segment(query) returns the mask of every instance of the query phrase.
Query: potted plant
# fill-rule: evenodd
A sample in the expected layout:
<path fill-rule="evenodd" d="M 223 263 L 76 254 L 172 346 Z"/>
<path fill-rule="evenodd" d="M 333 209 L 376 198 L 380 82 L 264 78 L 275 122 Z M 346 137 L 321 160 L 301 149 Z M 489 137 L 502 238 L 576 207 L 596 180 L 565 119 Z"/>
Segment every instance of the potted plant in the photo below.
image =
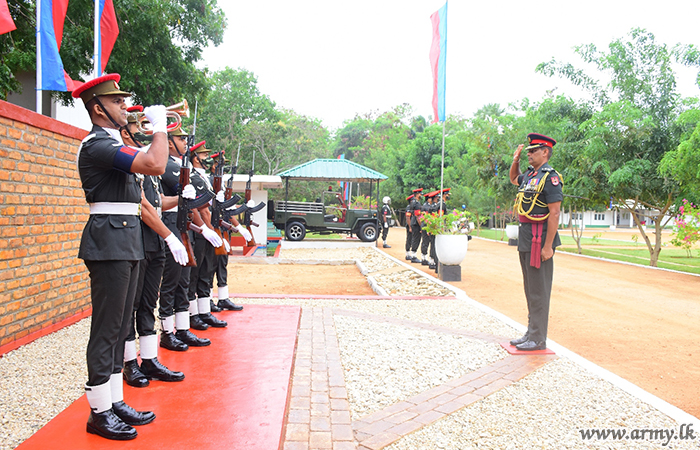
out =
<path fill-rule="evenodd" d="M 506 234 L 509 240 L 514 240 L 518 239 L 519 233 L 519 223 L 517 222 L 509 222 L 506 226 L 505 230 Z"/>
<path fill-rule="evenodd" d="M 472 214 L 467 211 L 460 211 L 454 210 L 442 215 L 435 213 L 429 214 L 424 216 L 424 228 L 426 232 L 436 236 L 435 243 L 435 249 L 440 263 L 447 265 L 459 265 L 466 255 L 471 227 Z"/>

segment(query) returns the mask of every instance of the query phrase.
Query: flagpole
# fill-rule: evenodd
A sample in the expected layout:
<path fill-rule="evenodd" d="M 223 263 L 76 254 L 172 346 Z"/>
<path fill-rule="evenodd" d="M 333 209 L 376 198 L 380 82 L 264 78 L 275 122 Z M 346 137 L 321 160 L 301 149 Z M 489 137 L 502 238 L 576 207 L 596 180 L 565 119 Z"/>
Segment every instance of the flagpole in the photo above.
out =
<path fill-rule="evenodd" d="M 100 68 L 101 64 L 99 52 L 100 26 L 100 0 L 94 0 L 94 62 L 94 78 L 100 77 Z"/>
<path fill-rule="evenodd" d="M 42 78 L 41 55 L 41 6 L 42 0 L 37 0 L 36 5 L 36 81 L 36 105 L 35 109 L 38 114 L 42 114 Z"/>
<path fill-rule="evenodd" d="M 441 176 L 440 191 L 441 189 L 440 198 L 440 203 L 439 210 L 441 214 L 444 201 L 443 203 L 444 191 L 443 193 L 444 185 L 444 164 L 445 142 L 445 124 L 446 120 L 443 120 L 442 141 L 442 146 L 441 169 Z"/>

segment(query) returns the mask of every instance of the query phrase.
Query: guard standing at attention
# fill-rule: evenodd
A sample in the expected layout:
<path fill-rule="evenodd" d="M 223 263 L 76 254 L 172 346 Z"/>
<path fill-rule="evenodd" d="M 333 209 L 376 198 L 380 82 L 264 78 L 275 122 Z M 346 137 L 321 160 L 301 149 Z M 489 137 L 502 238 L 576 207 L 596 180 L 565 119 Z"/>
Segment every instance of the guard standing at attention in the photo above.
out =
<path fill-rule="evenodd" d="M 387 244 L 386 240 L 388 235 L 389 229 L 389 220 L 392 214 L 390 205 L 391 203 L 391 199 L 388 195 L 383 198 L 383 204 L 381 212 L 382 222 L 382 232 L 383 248 L 391 248 L 391 246 Z"/>
<path fill-rule="evenodd" d="M 439 191 L 433 191 L 425 194 L 425 202 L 422 206 L 421 223 L 421 255 L 422 253 L 421 265 L 429 265 L 430 263 L 428 258 L 428 254 L 430 242 L 430 236 L 426 230 L 422 227 L 425 225 L 424 218 L 433 211 L 433 206 L 435 197 Z"/>
<path fill-rule="evenodd" d="M 176 371 L 171 371 L 158 360 L 158 337 L 155 328 L 155 309 L 157 304 L 165 261 L 165 246 L 167 245 L 179 264 L 186 265 L 188 261 L 187 250 L 175 234 L 167 228 L 161 219 L 163 207 L 168 208 L 177 205 L 178 196 L 164 198 L 159 176 L 137 174 L 137 178 L 141 184 L 144 196 L 141 201 L 142 211 L 142 227 L 145 258 L 139 262 L 139 277 L 134 304 L 134 309 L 125 345 L 123 377 L 126 383 L 135 387 L 144 387 L 149 385 L 149 379 L 164 381 L 184 381 L 184 373 Z M 127 109 L 127 125 L 121 128 L 120 132 L 124 144 L 142 151 L 147 151 L 153 137 L 140 132 L 138 124 L 143 107 L 138 105 Z M 136 330 L 138 333 L 142 363 L 138 365 L 136 345 Z"/>
<path fill-rule="evenodd" d="M 410 253 L 412 263 L 421 263 L 421 260 L 416 255 L 421 239 L 422 228 L 420 224 L 420 219 L 422 215 L 422 198 L 423 200 L 422 188 L 413 189 L 413 196 L 411 210 L 412 212 L 410 220 L 410 228 L 412 237 Z"/>
<path fill-rule="evenodd" d="M 561 244 L 557 229 L 560 215 L 560 205 L 563 198 L 563 179 L 548 163 L 556 141 L 549 137 L 531 132 L 528 136 L 529 145 L 526 149 L 529 165 L 526 174 L 521 173 L 520 160 L 523 144 L 519 145 L 514 154 L 509 176 L 512 183 L 519 186 L 515 206 L 520 221 L 518 247 L 528 310 L 528 329 L 524 336 L 509 342 L 520 350 L 530 351 L 545 349 L 546 343 L 553 272 L 553 259 L 555 248 Z"/>
<path fill-rule="evenodd" d="M 412 194 L 406 198 L 407 202 L 408 202 L 405 213 L 405 225 L 406 235 L 405 248 L 406 254 L 405 259 L 410 261 L 412 259 L 411 254 L 412 235 L 411 228 L 411 221 L 413 202 L 414 195 Z"/>
<path fill-rule="evenodd" d="M 122 369 L 124 358 L 124 344 L 128 331 L 138 279 L 139 263 L 145 257 L 140 220 L 142 191 L 135 174 L 159 175 L 164 172 L 167 160 L 166 109 L 161 105 L 147 107 L 143 112 L 152 125 L 154 133 L 153 142 L 146 153 L 124 146 L 118 129 L 127 124 L 127 106 L 124 99 L 131 95 L 119 89 L 120 75 L 108 74 L 84 83 L 71 93 L 74 98 L 81 98 L 89 114 L 93 127 L 79 147 L 77 158 L 78 171 L 91 214 L 83 231 L 78 257 L 84 260 L 90 276 L 92 316 L 87 352 L 88 381 L 85 388 L 91 411 L 87 424 L 87 432 L 109 439 L 127 440 L 136 438 L 138 432 L 131 426 L 144 425 L 153 421 L 156 416 L 151 412 L 137 412 L 123 401 Z"/>

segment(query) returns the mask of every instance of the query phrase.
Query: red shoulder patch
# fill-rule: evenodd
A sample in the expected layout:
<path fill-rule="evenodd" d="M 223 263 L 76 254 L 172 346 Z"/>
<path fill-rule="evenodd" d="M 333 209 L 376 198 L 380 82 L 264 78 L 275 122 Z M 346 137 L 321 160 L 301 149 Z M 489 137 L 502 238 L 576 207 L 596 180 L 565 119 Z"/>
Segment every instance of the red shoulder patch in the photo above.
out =
<path fill-rule="evenodd" d="M 552 185 L 556 186 L 558 185 L 560 181 L 558 176 L 552 176 L 551 179 Z"/>

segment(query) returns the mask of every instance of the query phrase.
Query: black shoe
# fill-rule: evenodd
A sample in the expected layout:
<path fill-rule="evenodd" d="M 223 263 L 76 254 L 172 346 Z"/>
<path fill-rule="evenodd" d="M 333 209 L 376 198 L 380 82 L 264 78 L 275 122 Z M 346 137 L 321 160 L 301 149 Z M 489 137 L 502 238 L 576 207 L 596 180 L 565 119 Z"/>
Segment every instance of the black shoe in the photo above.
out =
<path fill-rule="evenodd" d="M 159 362 L 157 358 L 147 359 L 142 360 L 141 369 L 145 376 L 151 379 L 169 382 L 175 382 L 184 380 L 185 376 L 182 372 L 178 372 L 172 371 Z"/>
<path fill-rule="evenodd" d="M 531 351 L 542 350 L 546 349 L 546 343 L 544 342 L 537 342 L 529 340 L 521 344 L 517 345 L 516 344 L 516 349 L 523 351 Z"/>
<path fill-rule="evenodd" d="M 188 345 L 186 344 L 176 337 L 174 333 L 170 333 L 162 332 L 160 339 L 160 347 L 173 351 L 178 351 L 183 352 L 188 350 Z"/>
<path fill-rule="evenodd" d="M 99 413 L 92 411 L 87 422 L 87 432 L 98 435 L 104 438 L 114 440 L 131 440 L 137 438 L 137 431 L 132 427 L 121 420 L 111 408 L 109 410 Z"/>
<path fill-rule="evenodd" d="M 117 416 L 127 425 L 135 426 L 144 425 L 152 422 L 156 417 L 154 413 L 149 411 L 143 412 L 136 411 L 122 400 L 112 404 L 112 409 Z"/>
<path fill-rule="evenodd" d="M 383 248 L 391 248 L 391 246 L 385 243 L 383 244 Z"/>
<path fill-rule="evenodd" d="M 430 263 L 429 265 L 429 269 L 432 270 L 436 270 L 437 268 L 436 264 Z"/>
<path fill-rule="evenodd" d="M 204 314 L 199 314 L 200 319 L 209 326 L 217 328 L 222 328 L 227 326 L 227 322 L 219 319 L 214 316 L 210 313 L 206 313 Z"/>
<path fill-rule="evenodd" d="M 525 335 L 520 338 L 514 339 L 510 341 L 510 343 L 512 346 L 516 346 L 524 343 L 528 341 L 529 339 L 527 332 Z"/>
<path fill-rule="evenodd" d="M 414 257 L 409 260 L 413 263 L 419 263 L 420 265 L 421 261 L 421 260 L 416 257 Z"/>
<path fill-rule="evenodd" d="M 214 303 L 213 300 L 210 299 L 210 311 L 213 312 L 220 312 L 221 310 L 221 308 Z"/>
<path fill-rule="evenodd" d="M 239 311 L 243 310 L 243 306 L 239 305 L 237 305 L 229 299 L 218 300 L 218 307 L 224 310 Z"/>
<path fill-rule="evenodd" d="M 127 385 L 135 387 L 145 387 L 149 385 L 149 381 L 147 377 L 143 374 L 139 367 L 137 360 L 133 359 L 135 360 L 126 361 L 124 365 L 123 372 L 123 378 Z"/>
<path fill-rule="evenodd" d="M 405 258 L 405 260 L 409 260 L 410 261 L 411 260 L 411 256 L 408 256 L 408 254 Z"/>
<path fill-rule="evenodd" d="M 178 339 L 184 343 L 191 347 L 202 347 L 209 346 L 212 342 L 208 339 L 204 338 L 200 338 L 195 335 L 189 330 L 177 330 L 175 334 Z"/>
<path fill-rule="evenodd" d="M 206 330 L 210 327 L 208 324 L 203 322 L 201 318 L 201 315 L 190 315 L 190 328 L 201 331 Z"/>
<path fill-rule="evenodd" d="M 430 265 L 430 262 L 429 261 L 424 259 L 425 260 L 421 260 L 421 265 L 428 266 Z"/>

